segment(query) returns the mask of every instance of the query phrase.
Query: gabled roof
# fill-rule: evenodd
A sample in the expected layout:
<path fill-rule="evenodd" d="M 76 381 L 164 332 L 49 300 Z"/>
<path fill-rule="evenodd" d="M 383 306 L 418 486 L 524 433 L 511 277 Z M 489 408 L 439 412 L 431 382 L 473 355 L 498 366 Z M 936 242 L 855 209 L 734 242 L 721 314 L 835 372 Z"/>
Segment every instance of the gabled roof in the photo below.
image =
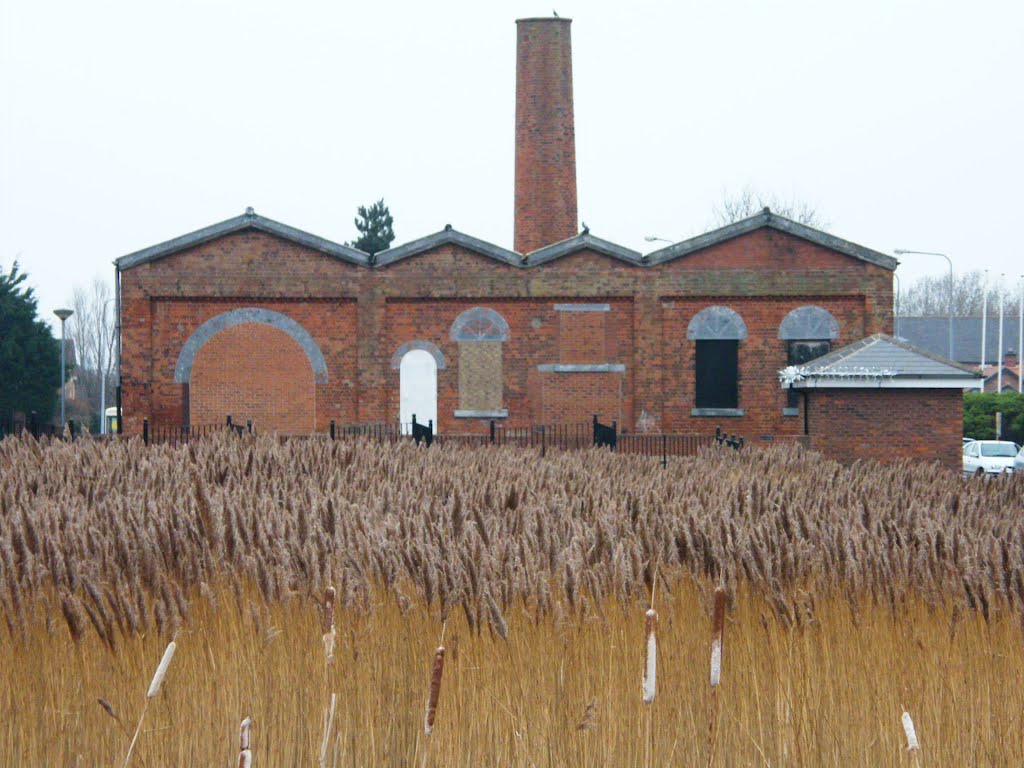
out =
<path fill-rule="evenodd" d="M 250 229 L 261 231 L 321 252 L 343 261 L 364 266 L 369 264 L 369 255 L 352 247 L 336 243 L 259 215 L 250 207 L 243 215 L 218 223 L 116 259 L 115 264 L 120 271 L 153 261 L 180 251 L 215 239 L 230 234 Z"/>
<path fill-rule="evenodd" d="M 875 334 L 811 361 L 796 369 L 786 369 L 793 373 L 792 387 L 800 389 L 820 388 L 960 388 L 980 385 L 980 375 L 977 370 L 954 362 L 885 334 Z"/>
<path fill-rule="evenodd" d="M 653 265 L 679 258 L 765 227 L 783 232 L 857 259 L 871 263 L 894 271 L 899 263 L 896 258 L 864 247 L 802 224 L 772 212 L 766 207 L 761 213 L 653 252 L 646 256 L 646 263 Z"/>
<path fill-rule="evenodd" d="M 584 250 L 588 250 L 635 265 L 639 265 L 645 263 L 643 257 L 640 253 L 603 239 L 591 235 L 588 229 L 584 232 L 571 238 L 543 247 L 524 256 L 525 263 L 532 266 L 542 264 L 564 256 Z"/>
<path fill-rule="evenodd" d="M 519 254 L 453 229 L 449 224 L 441 231 L 387 250 L 377 253 L 371 263 L 376 266 L 385 266 L 443 245 L 454 244 L 476 253 L 510 265 L 519 267 L 523 266 L 523 259 Z"/>

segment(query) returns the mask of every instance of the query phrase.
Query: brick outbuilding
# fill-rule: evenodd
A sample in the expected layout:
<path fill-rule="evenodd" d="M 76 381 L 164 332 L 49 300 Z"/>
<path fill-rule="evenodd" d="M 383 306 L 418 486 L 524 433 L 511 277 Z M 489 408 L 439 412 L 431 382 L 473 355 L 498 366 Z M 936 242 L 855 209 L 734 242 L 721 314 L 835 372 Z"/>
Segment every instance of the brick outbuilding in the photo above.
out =
<path fill-rule="evenodd" d="M 963 390 L 981 383 L 979 371 L 950 361 L 885 334 L 875 334 L 802 365 L 788 368 L 781 375 L 784 388 L 802 395 L 805 431 L 813 449 L 843 461 L 915 458 L 939 461 L 942 466 L 959 471 L 962 461 Z"/>
<path fill-rule="evenodd" d="M 568 19 L 548 18 L 517 21 L 515 250 L 510 250 L 445 226 L 435 234 L 371 255 L 248 211 L 242 215 L 117 260 L 121 341 L 121 390 L 124 431 L 138 434 L 144 417 L 161 424 L 184 425 L 251 419 L 260 430 L 296 433 L 325 430 L 332 419 L 339 424 L 407 421 L 413 408 L 422 422 L 432 418 L 439 433 L 482 433 L 493 418 L 508 426 L 588 421 L 593 413 L 627 431 L 711 433 L 717 425 L 749 439 L 803 436 L 806 415 L 802 395 L 778 388 L 777 372 L 874 334 L 892 332 L 894 258 L 764 210 L 744 220 L 650 253 L 639 253 L 577 228 L 571 56 Z"/>

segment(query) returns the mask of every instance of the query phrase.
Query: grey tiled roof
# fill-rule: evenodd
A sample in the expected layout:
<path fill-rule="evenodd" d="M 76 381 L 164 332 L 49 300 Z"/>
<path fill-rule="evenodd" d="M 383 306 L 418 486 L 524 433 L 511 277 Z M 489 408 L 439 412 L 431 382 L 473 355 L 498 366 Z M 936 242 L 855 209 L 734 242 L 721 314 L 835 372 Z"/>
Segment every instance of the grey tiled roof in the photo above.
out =
<path fill-rule="evenodd" d="M 898 337 L 933 353 L 945 356 L 948 352 L 948 317 L 899 317 L 898 322 Z M 963 363 L 981 364 L 982 317 L 953 317 L 953 359 Z M 990 364 L 995 363 L 998 357 L 998 316 L 989 315 L 986 320 L 985 361 Z M 1019 352 L 1018 319 L 1016 315 L 1003 318 L 1003 351 L 1012 350 Z"/>
<path fill-rule="evenodd" d="M 250 208 L 244 214 L 127 255 L 115 260 L 118 270 L 128 269 L 235 232 L 252 229 L 269 233 L 319 251 L 347 262 L 370 267 L 382 267 L 445 244 L 455 244 L 508 265 L 519 267 L 537 266 L 583 250 L 589 250 L 637 267 L 656 266 L 763 228 L 771 228 L 820 245 L 848 256 L 893 270 L 899 262 L 894 258 L 798 223 L 767 210 L 745 219 L 645 255 L 593 235 L 587 230 L 569 239 L 549 245 L 528 254 L 520 254 L 447 227 L 441 231 L 378 253 L 373 257 L 348 245 L 340 244 L 259 215 Z"/>
<path fill-rule="evenodd" d="M 364 265 L 370 263 L 368 254 L 349 246 L 333 242 L 290 226 L 256 214 L 252 208 L 248 208 L 244 214 L 121 257 L 114 262 L 119 271 L 152 261 L 235 232 L 250 229 L 261 231 L 292 241 L 350 263 Z"/>
<path fill-rule="evenodd" d="M 887 378 L 963 378 L 968 381 L 980 378 L 977 370 L 954 362 L 885 334 L 875 334 L 827 354 L 802 366 L 809 377 L 825 378 L 859 370 L 888 372 Z"/>
<path fill-rule="evenodd" d="M 900 262 L 894 257 L 859 245 L 784 217 L 765 208 L 762 212 L 750 217 L 715 230 L 666 247 L 645 256 L 646 262 L 653 265 L 672 260 L 765 227 L 775 229 L 863 261 L 875 264 L 894 271 Z"/>

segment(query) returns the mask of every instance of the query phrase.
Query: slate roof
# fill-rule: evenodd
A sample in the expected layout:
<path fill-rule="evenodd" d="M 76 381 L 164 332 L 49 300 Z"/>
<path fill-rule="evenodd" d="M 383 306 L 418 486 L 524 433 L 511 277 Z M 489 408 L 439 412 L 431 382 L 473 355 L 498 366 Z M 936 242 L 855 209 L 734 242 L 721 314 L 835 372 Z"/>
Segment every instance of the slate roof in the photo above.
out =
<path fill-rule="evenodd" d="M 765 227 L 780 231 L 844 254 L 894 271 L 899 263 L 895 257 L 864 247 L 789 219 L 765 208 L 758 214 L 715 230 L 666 247 L 647 255 L 644 261 L 653 265 L 672 260 Z"/>
<path fill-rule="evenodd" d="M 899 317 L 898 322 L 898 337 L 935 354 L 944 355 L 948 354 L 948 317 Z M 953 317 L 953 359 L 962 363 L 981 364 L 982 317 Z M 998 358 L 998 316 L 989 315 L 986 320 L 985 363 L 995 363 Z M 1018 320 L 1017 315 L 1003 318 L 1003 351 L 1011 350 L 1018 351 Z"/>
<path fill-rule="evenodd" d="M 121 257 L 114 262 L 119 271 L 162 258 L 185 249 L 216 239 L 225 235 L 249 229 L 265 232 L 302 245 L 347 262 L 364 266 L 369 264 L 369 255 L 355 248 L 333 242 L 290 226 L 256 214 L 252 208 L 248 208 L 244 214 Z"/>
<path fill-rule="evenodd" d="M 458 231 L 448 225 L 441 231 L 378 253 L 373 257 L 353 247 L 333 242 L 257 214 L 249 207 L 244 214 L 127 255 L 114 260 L 118 270 L 122 271 L 233 233 L 250 229 L 265 232 L 316 250 L 348 263 L 371 267 L 385 266 L 445 244 L 454 244 L 506 264 L 519 267 L 537 266 L 580 251 L 589 250 L 637 267 L 656 266 L 766 227 L 790 234 L 854 258 L 894 270 L 899 262 L 894 258 L 798 223 L 765 209 L 754 216 L 647 254 L 643 254 L 593 235 L 587 230 L 578 235 L 526 254 L 521 254 Z"/>
<path fill-rule="evenodd" d="M 828 381 L 844 381 L 853 387 L 858 380 L 878 382 L 898 382 L 903 386 L 914 380 L 920 380 L 922 389 L 939 380 L 962 381 L 964 386 L 977 385 L 981 373 L 976 369 L 959 364 L 885 334 L 874 334 L 802 365 L 803 381 L 793 382 L 795 388 L 826 386 Z"/>

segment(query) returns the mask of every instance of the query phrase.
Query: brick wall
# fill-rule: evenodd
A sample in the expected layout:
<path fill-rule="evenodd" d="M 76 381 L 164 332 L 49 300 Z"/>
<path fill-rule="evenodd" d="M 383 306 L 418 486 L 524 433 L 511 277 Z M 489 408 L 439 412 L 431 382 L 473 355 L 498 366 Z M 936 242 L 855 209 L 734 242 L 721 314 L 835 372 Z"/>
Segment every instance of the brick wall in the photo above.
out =
<path fill-rule="evenodd" d="M 266 325 L 249 323 L 229 328 L 217 334 L 198 351 L 193 366 L 190 387 L 190 418 L 192 424 L 221 424 L 229 413 L 236 424 L 243 424 L 250 418 L 257 429 L 287 433 L 308 433 L 315 428 L 314 376 L 306 352 L 285 332 Z"/>
<path fill-rule="evenodd" d="M 812 448 L 838 461 L 871 460 L 887 461 L 905 457 L 937 461 L 944 467 L 956 471 L 962 468 L 962 427 L 963 393 L 957 389 L 925 390 L 902 389 L 823 389 L 809 391 L 808 424 Z"/>
<path fill-rule="evenodd" d="M 824 306 L 840 321 L 840 345 L 875 332 L 891 332 L 892 272 L 779 232 L 761 229 L 657 267 L 637 267 L 586 250 L 525 270 L 501 263 L 456 245 L 446 245 L 385 267 L 361 268 L 266 233 L 250 230 L 232 234 L 124 271 L 121 276 L 124 428 L 138 434 L 144 415 L 159 423 L 179 423 L 182 411 L 182 387 L 174 379 L 175 364 L 183 345 L 201 324 L 231 308 L 262 307 L 292 318 L 313 337 L 327 362 L 327 382 L 313 384 L 316 429 L 325 430 L 330 419 L 343 423 L 398 420 L 400 372 L 391 368 L 391 357 L 402 344 L 419 339 L 439 347 L 448 365 L 438 372 L 438 428 L 444 432 L 486 431 L 486 420 L 454 418 L 459 405 L 459 349 L 448 333 L 455 318 L 466 309 L 482 305 L 498 311 L 509 325 L 509 340 L 502 344 L 503 398 L 509 426 L 598 416 L 632 431 L 642 411 L 654 419 L 653 429 L 710 433 L 719 421 L 689 416 L 693 403 L 693 343 L 686 340 L 686 328 L 693 313 L 719 303 L 741 313 L 750 335 L 740 346 L 740 406 L 746 414 L 722 425 L 753 440 L 763 434 L 799 434 L 803 419 L 782 416 L 785 399 L 775 375 L 786 363 L 786 344 L 778 338 L 778 324 L 791 309 L 808 303 Z M 554 373 L 538 371 L 538 365 L 558 363 L 617 364 L 626 367 L 623 373 Z M 608 303 L 608 312 L 570 313 L 555 311 L 556 303 Z M 252 341 L 235 345 L 255 353 L 260 345 Z"/>

